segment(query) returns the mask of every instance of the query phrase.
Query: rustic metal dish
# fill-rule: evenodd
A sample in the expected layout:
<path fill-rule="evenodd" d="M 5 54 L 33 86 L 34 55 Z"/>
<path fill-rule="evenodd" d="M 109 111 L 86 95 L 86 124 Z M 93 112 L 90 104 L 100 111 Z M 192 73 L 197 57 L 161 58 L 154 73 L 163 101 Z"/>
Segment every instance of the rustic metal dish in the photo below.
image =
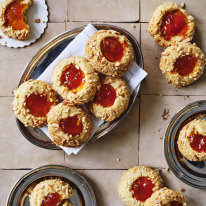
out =
<path fill-rule="evenodd" d="M 203 101 L 197 101 L 190 104 L 186 106 L 182 109 L 176 114 L 174 115 L 169 124 L 165 133 L 164 148 L 165 157 L 170 169 L 171 169 L 174 174 L 182 181 L 187 184 L 194 187 L 206 189 L 206 162 L 193 162 L 188 160 L 184 157 L 182 155 L 178 150 L 177 141 L 179 133 L 183 126 L 194 119 L 202 118 L 206 116 L 206 100 L 201 100 Z"/>
<path fill-rule="evenodd" d="M 31 191 L 35 184 L 43 180 L 51 178 L 59 178 L 69 183 L 73 189 L 73 195 L 69 200 L 76 206 L 97 206 L 95 195 L 91 187 L 85 178 L 79 174 L 75 171 L 68 168 L 64 166 L 56 165 L 46 165 L 48 166 L 43 166 L 32 170 L 19 179 L 15 184 L 12 189 L 8 197 L 7 204 L 7 206 L 30 206 L 29 199 L 29 195 Z"/>
<path fill-rule="evenodd" d="M 31 78 L 35 79 L 38 78 L 52 61 L 58 57 L 58 56 L 64 49 L 85 27 L 84 25 L 83 27 L 77 28 L 66 32 L 56 37 L 43 46 L 31 60 L 26 67 L 18 84 L 19 85 Z M 24 137 L 32 143 L 40 147 L 48 149 L 61 149 L 55 145 L 40 129 L 36 128 L 26 127 L 17 119 L 16 120 L 19 128 Z M 95 141 L 109 132 L 119 124 L 129 112 L 138 94 L 140 84 L 134 91 L 131 96 L 129 105 L 126 111 L 117 119 L 111 122 L 103 123 L 96 132 L 88 143 Z M 133 46 L 135 54 L 135 60 L 138 65 L 143 69 L 143 58 L 140 47 L 137 41 L 130 33 L 123 29 L 119 27 L 111 25 L 103 24 L 93 24 L 98 30 L 103 29 L 112 29 L 117 31 L 124 35 L 129 39 Z"/>

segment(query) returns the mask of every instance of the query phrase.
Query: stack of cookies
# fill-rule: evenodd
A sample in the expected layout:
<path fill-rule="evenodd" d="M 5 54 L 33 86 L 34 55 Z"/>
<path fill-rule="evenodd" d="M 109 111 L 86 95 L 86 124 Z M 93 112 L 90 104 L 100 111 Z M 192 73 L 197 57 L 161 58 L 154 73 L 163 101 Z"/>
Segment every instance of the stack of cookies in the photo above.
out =
<path fill-rule="evenodd" d="M 149 32 L 156 42 L 163 47 L 167 49 L 162 53 L 160 63 L 160 69 L 165 76 L 168 80 L 168 82 L 178 87 L 182 87 L 190 84 L 197 80 L 203 73 L 206 62 L 205 56 L 204 55 L 200 48 L 197 47 L 195 43 L 189 43 L 193 38 L 195 30 L 194 18 L 185 10 L 174 3 L 169 2 L 159 6 L 155 11 L 152 18 L 149 23 Z"/>
<path fill-rule="evenodd" d="M 134 60 L 134 53 L 132 45 L 128 39 L 123 35 L 113 30 L 98 30 L 88 41 L 85 47 L 85 51 L 87 58 L 81 57 L 72 57 L 62 60 L 53 70 L 51 82 L 54 84 L 50 85 L 43 81 L 37 80 L 30 80 L 22 84 L 16 91 L 13 106 L 14 111 L 18 119 L 27 126 L 40 127 L 47 125 L 50 136 L 57 146 L 74 147 L 78 147 L 85 143 L 91 135 L 92 127 L 92 123 L 91 118 L 87 111 L 89 110 L 94 116 L 105 121 L 112 121 L 119 117 L 127 108 L 130 100 L 130 90 L 128 85 L 122 77 L 130 68 Z M 60 104 L 56 96 L 57 92 L 63 100 Z M 87 110 L 83 109 L 81 105 L 86 106 Z"/>

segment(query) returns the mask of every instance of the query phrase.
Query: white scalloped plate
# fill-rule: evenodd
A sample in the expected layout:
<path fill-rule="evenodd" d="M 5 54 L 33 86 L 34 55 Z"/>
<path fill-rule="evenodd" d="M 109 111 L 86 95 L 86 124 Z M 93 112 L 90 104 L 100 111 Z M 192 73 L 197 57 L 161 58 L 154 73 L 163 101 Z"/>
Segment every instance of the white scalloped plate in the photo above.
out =
<path fill-rule="evenodd" d="M 46 27 L 47 27 L 48 17 L 48 9 L 45 0 L 34 0 L 33 5 L 30 6 L 26 14 L 30 28 L 30 37 L 29 39 L 25 41 L 21 41 L 14 39 L 12 39 L 7 36 L 1 31 L 0 32 L 0 36 L 3 38 L 0 38 L 0 44 L 5 46 L 15 48 L 24 47 L 29 45 L 39 39 L 44 32 Z M 40 19 L 41 22 L 39 23 L 35 23 L 34 20 L 36 19 Z M 44 20 L 44 24 L 43 22 Z"/>

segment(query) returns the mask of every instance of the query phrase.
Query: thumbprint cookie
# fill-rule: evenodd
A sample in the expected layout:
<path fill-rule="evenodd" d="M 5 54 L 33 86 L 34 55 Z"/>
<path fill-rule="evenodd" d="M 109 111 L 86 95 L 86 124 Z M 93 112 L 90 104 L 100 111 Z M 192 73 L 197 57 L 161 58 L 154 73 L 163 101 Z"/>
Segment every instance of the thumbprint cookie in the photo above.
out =
<path fill-rule="evenodd" d="M 123 78 L 116 78 L 107 76 L 103 78 L 100 85 L 98 86 L 98 90 L 93 102 L 92 101 L 89 105 L 89 109 L 96 117 L 101 119 L 105 121 L 112 121 L 120 116 L 127 108 L 128 104 L 130 100 L 130 90 L 128 85 Z"/>
<path fill-rule="evenodd" d="M 185 199 L 181 193 L 177 191 L 172 190 L 167 188 L 163 188 L 153 193 L 151 197 L 145 202 L 145 206 L 187 206 Z"/>
<path fill-rule="evenodd" d="M 32 80 L 32 79 L 27 81 L 20 85 L 18 89 L 15 91 L 15 95 L 13 103 L 13 109 L 16 116 L 25 126 L 40 127 L 46 125 L 47 121 L 47 114 L 49 111 L 58 101 L 56 97 L 56 93 L 51 85 L 39 80 Z"/>
<path fill-rule="evenodd" d="M 83 57 L 70 57 L 70 58 L 62 60 L 58 66 L 53 70 L 52 77 L 52 81 L 54 89 L 65 99 L 71 103 L 74 104 L 83 104 L 93 100 L 94 97 L 97 89 L 97 85 L 99 81 L 99 76 L 98 74 L 89 63 L 87 59 Z"/>
<path fill-rule="evenodd" d="M 191 41 L 194 35 L 195 29 L 195 25 L 193 21 L 194 18 L 185 10 L 177 6 L 177 4 L 170 2 L 161 5 L 156 9 L 149 23 L 149 32 L 154 39 L 160 46 L 165 47 L 171 46 L 173 44 L 177 42 L 187 42 Z"/>
<path fill-rule="evenodd" d="M 179 150 L 185 158 L 186 157 L 188 160 L 193 161 L 206 161 L 206 120 L 202 119 L 195 119 L 184 126 L 180 132 L 178 139 L 178 146 Z"/>
<path fill-rule="evenodd" d="M 33 2 L 33 0 L 2 0 L 0 4 L 0 25 L 2 32 L 11 38 L 14 38 L 20 40 L 25 40 L 29 38 L 30 29 L 28 24 L 26 22 L 26 18 L 25 13 L 29 7 Z"/>
<path fill-rule="evenodd" d="M 129 70 L 134 60 L 134 53 L 132 45 L 126 36 L 122 35 L 118 32 L 113 30 L 100 30 L 97 32 L 92 36 L 91 36 L 86 45 L 85 50 L 86 55 L 88 59 L 94 68 L 97 71 L 106 75 L 115 76 L 121 76 L 128 70 Z"/>
<path fill-rule="evenodd" d="M 144 206 L 146 200 L 151 197 L 151 195 L 162 187 L 163 187 L 163 181 L 158 172 L 159 171 L 157 171 L 145 166 L 136 166 L 123 173 L 123 175 L 120 181 L 119 188 L 119 194 L 122 200 L 125 204 L 127 206 Z"/>
<path fill-rule="evenodd" d="M 160 66 L 160 68 L 162 72 L 168 80 L 168 82 L 173 84 L 175 86 L 180 87 L 188 85 L 194 82 L 195 81 L 203 74 L 205 65 L 206 64 L 206 60 L 204 55 L 200 48 L 199 48 L 194 44 L 181 42 L 171 46 L 166 49 L 165 50 L 161 55 Z"/>
<path fill-rule="evenodd" d="M 72 204 L 67 200 L 72 196 L 73 192 L 73 191 L 70 185 L 67 183 L 59 179 L 48 179 L 50 180 L 45 180 L 37 184 L 32 191 L 29 197 L 30 197 L 30 206 L 42 206 L 57 205 L 72 206 Z"/>
<path fill-rule="evenodd" d="M 92 128 L 92 124 L 91 119 L 89 115 L 86 111 L 79 107 L 72 105 L 66 101 L 63 102 L 53 107 L 48 114 L 48 119 L 47 117 L 48 125 L 48 130 L 51 137 L 57 146 L 72 147 L 78 147 L 85 143 L 88 139 L 90 136 Z"/>

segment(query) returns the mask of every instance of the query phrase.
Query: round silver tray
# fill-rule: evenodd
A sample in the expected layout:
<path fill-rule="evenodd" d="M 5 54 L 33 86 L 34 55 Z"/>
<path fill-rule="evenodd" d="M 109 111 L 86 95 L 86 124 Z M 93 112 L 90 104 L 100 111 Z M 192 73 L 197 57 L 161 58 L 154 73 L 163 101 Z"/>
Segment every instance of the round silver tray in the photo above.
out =
<path fill-rule="evenodd" d="M 15 184 L 12 189 L 8 197 L 7 204 L 7 206 L 30 206 L 29 199 L 29 194 L 34 185 L 43 180 L 51 178 L 56 178 L 61 179 L 69 183 L 73 189 L 73 196 L 68 199 L 76 206 L 97 206 L 95 195 L 90 185 L 86 179 L 75 171 L 68 168 L 64 166 L 56 165 L 46 165 L 48 166 L 43 166 L 32 170 L 19 179 Z"/>
<path fill-rule="evenodd" d="M 190 104 L 186 106 L 182 109 L 176 114 L 174 115 L 169 124 L 165 133 L 164 148 L 165 157 L 169 167 L 174 174 L 182 181 L 187 184 L 194 187 L 206 189 L 206 162 L 193 162 L 188 160 L 184 157 L 182 155 L 178 149 L 177 142 L 178 137 L 179 133 L 183 126 L 194 119 L 197 119 L 203 117 L 201 116 L 206 116 L 206 100 L 201 100 L 203 101 L 197 101 Z"/>
<path fill-rule="evenodd" d="M 18 84 L 19 85 L 26 81 L 30 79 L 37 79 L 49 65 L 53 61 L 58 57 L 58 56 L 71 41 L 85 28 L 85 26 L 78 28 L 74 29 L 61 34 L 50 41 L 41 48 L 31 60 L 26 67 L 24 71 Z M 57 147 L 39 128 L 25 127 L 17 118 L 16 120 L 17 124 L 23 136 L 32 143 L 42 148 L 59 150 L 62 148 Z M 102 124 L 96 132 L 88 143 L 92 142 L 107 134 L 120 123 L 129 112 L 139 92 L 140 84 L 134 91 L 131 96 L 129 104 L 127 110 L 117 119 L 111 122 L 106 122 Z M 93 24 L 98 30 L 103 29 L 112 29 L 117 31 L 124 35 L 129 39 L 133 46 L 135 54 L 135 60 L 138 65 L 143 69 L 143 58 L 140 47 L 136 39 L 127 31 L 119 27 L 111 25 L 103 24 Z"/>

